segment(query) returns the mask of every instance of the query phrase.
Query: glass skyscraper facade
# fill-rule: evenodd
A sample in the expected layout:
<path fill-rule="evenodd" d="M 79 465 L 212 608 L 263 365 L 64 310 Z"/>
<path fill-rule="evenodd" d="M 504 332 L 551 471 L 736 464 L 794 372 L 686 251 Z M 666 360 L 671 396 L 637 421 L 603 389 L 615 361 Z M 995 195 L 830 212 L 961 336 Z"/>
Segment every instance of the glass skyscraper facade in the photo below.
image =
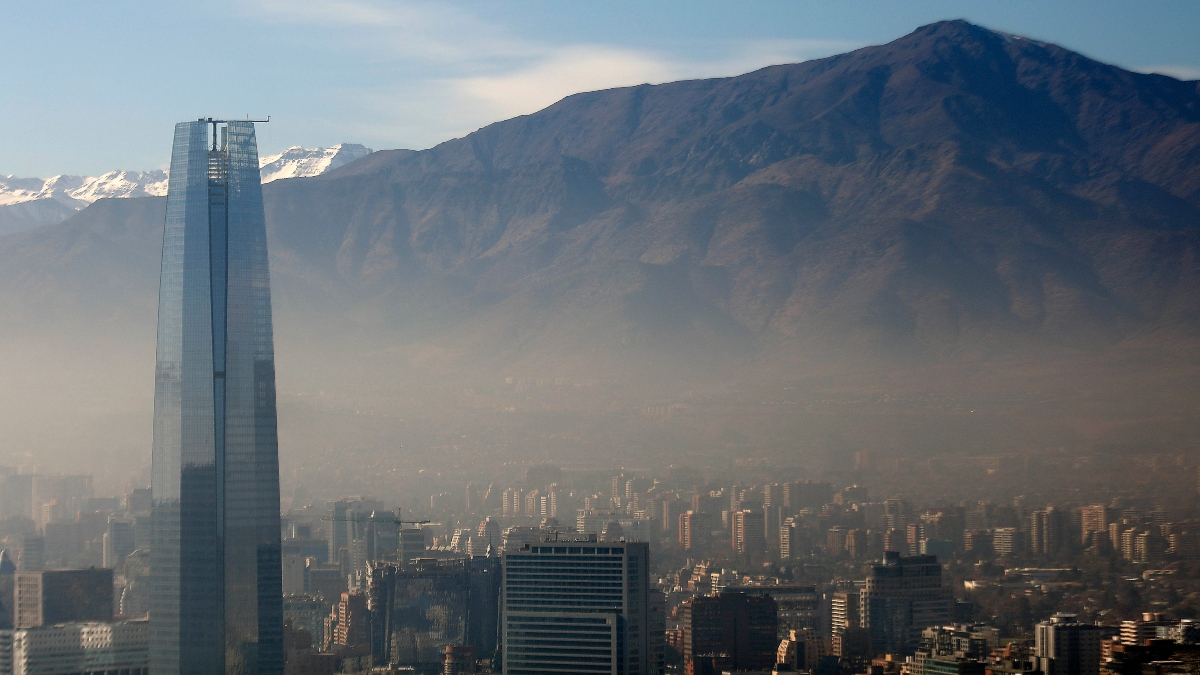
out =
<path fill-rule="evenodd" d="M 153 447 L 153 491 L 150 614 L 150 672 L 154 675 L 238 673 L 282 674 L 282 615 L 277 428 L 272 321 L 265 225 L 254 125 L 248 121 L 200 120 L 176 125 L 171 159 L 160 283 Z"/>

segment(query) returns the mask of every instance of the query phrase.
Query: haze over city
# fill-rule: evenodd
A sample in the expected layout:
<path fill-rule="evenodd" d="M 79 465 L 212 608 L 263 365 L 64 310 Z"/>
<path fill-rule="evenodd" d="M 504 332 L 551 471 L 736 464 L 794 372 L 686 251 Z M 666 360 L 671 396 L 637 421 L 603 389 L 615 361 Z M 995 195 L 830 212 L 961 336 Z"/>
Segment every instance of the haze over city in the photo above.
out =
<path fill-rule="evenodd" d="M 0 143 L 0 552 L 0 670 L 37 669 L 36 645 L 95 629 L 136 655 L 113 675 L 209 673 L 579 672 L 536 655 L 570 634 L 570 598 L 541 586 L 620 583 L 624 599 L 586 640 L 609 640 L 602 672 L 806 672 L 830 675 L 1088 675 L 1193 672 L 1200 644 L 1200 357 L 1200 9 L 1192 3 L 674 3 L 261 2 L 10 6 L 0 27 L 0 113 L 9 123 Z M 558 554 L 623 567 L 622 579 L 556 577 Z M 75 613 L 19 605 L 21 574 L 49 600 L 60 582 Z M 704 634 L 743 621 L 762 633 Z M 1065 635 L 1084 652 L 1055 652 Z"/>

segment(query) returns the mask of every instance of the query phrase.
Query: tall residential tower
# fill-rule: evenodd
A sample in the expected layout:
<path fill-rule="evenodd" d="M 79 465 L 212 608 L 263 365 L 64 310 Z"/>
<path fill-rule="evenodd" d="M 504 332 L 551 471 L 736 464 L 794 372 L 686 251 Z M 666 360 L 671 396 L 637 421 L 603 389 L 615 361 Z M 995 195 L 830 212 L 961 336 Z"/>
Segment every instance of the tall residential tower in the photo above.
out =
<path fill-rule="evenodd" d="M 153 675 L 282 674 L 282 612 L 276 402 L 271 309 L 264 213 L 253 122 L 202 119 L 176 125 L 170 171 L 160 283 L 153 447 L 153 526 L 150 613 L 150 671 Z"/>

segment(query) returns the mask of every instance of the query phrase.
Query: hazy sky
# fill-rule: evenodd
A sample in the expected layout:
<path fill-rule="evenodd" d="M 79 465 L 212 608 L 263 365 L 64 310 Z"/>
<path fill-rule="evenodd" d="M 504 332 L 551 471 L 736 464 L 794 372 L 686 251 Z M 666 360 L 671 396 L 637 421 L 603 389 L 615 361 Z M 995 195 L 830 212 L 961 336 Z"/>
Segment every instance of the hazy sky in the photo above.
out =
<path fill-rule="evenodd" d="M 165 167 L 173 122 L 204 116 L 273 116 L 259 131 L 264 154 L 292 145 L 321 146 L 357 141 L 375 148 L 425 148 L 497 120 L 535 111 L 572 92 L 640 83 L 736 74 L 769 64 L 809 59 L 895 39 L 928 22 L 954 17 L 1060 44 L 1123 67 L 1200 79 L 1200 1 L 1008 0 L 989 2 L 882 1 L 774 2 L 410 2 L 371 0 L 294 0 L 77 2 L 0 0 L 0 121 L 0 174 L 31 176 Z"/>

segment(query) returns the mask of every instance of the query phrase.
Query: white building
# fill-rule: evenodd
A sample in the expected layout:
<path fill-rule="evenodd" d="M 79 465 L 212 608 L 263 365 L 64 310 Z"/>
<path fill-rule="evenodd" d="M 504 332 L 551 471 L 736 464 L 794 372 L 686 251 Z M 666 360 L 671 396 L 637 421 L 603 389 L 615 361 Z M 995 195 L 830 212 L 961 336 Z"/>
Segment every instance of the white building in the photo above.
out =
<path fill-rule="evenodd" d="M 0 632 L 0 668 L 9 667 L 5 672 L 17 675 L 148 675 L 149 636 L 147 620 L 137 620 L 111 623 L 94 622 L 60 624 Z"/>

